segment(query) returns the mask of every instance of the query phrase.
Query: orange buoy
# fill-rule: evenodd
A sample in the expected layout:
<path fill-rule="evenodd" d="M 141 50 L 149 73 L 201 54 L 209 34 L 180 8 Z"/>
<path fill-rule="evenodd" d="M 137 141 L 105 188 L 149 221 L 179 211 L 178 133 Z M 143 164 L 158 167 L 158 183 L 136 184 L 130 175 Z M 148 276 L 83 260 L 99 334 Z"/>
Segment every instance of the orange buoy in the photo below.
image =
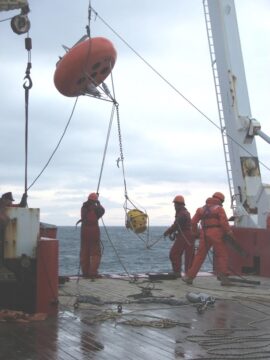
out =
<path fill-rule="evenodd" d="M 87 40 L 83 41 L 71 48 L 57 64 L 54 76 L 54 82 L 57 89 L 63 95 L 70 97 L 75 97 L 87 93 L 87 89 L 94 86 L 95 87 L 102 83 L 110 73 L 114 66 L 117 55 L 116 51 L 112 43 L 108 39 L 101 37 L 94 38 L 88 38 Z"/>

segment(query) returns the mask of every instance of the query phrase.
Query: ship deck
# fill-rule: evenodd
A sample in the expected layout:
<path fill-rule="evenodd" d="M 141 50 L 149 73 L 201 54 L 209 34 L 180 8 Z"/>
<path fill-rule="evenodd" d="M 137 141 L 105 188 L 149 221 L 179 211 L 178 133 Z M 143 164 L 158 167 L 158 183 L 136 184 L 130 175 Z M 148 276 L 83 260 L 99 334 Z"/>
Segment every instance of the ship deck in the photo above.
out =
<path fill-rule="evenodd" d="M 132 360 L 209 359 L 270 359 L 270 336 L 269 332 L 270 318 L 270 279 L 249 276 L 244 278 L 261 284 L 234 283 L 230 286 L 221 286 L 214 276 L 208 276 L 204 274 L 196 278 L 192 286 L 186 284 L 180 279 L 169 280 L 165 279 L 152 279 L 151 281 L 146 277 L 131 279 L 124 277 L 105 277 L 91 281 L 90 279 L 72 278 L 59 288 L 59 312 L 57 317 L 50 317 L 45 320 L 25 323 L 5 322 L 0 323 L 0 359 L 41 360 L 69 360 L 76 359 L 117 360 L 128 359 Z M 187 300 L 186 295 L 190 293 L 204 293 L 215 298 L 213 303 L 206 306 L 200 313 L 196 305 Z"/>

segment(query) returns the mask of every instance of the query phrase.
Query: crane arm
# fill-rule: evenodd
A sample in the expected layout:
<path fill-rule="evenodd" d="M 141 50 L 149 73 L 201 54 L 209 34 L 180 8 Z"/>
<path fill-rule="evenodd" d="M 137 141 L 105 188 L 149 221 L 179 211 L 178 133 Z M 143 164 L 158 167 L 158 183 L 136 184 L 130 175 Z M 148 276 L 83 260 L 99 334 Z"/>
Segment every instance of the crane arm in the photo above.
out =
<path fill-rule="evenodd" d="M 21 9 L 29 5 L 27 0 L 0 0 L 0 11 L 7 11 L 17 9 Z"/>

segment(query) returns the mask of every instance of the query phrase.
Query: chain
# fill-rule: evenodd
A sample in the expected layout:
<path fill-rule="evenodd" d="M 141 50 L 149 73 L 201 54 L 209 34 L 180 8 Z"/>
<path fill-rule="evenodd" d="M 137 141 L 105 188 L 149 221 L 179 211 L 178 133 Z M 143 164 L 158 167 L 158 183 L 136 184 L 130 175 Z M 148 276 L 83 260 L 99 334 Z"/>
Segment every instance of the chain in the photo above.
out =
<path fill-rule="evenodd" d="M 115 103 L 115 105 L 117 117 L 118 134 L 119 140 L 120 158 L 119 157 L 118 162 L 121 161 L 122 165 L 123 180 L 124 182 L 125 194 L 126 200 L 128 197 L 127 192 L 127 188 L 125 176 L 124 163 L 123 149 L 122 142 L 121 130 L 120 123 L 119 108 L 119 104 L 117 103 Z"/>

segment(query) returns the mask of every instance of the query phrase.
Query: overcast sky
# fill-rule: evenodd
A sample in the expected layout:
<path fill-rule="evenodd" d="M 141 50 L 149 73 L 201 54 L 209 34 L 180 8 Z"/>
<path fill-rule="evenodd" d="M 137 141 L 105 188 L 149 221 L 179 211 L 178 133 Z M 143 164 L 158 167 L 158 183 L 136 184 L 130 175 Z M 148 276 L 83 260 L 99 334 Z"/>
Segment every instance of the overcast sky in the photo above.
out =
<path fill-rule="evenodd" d="M 148 211 L 150 225 L 171 225 L 174 215 L 172 201 L 175 195 L 182 194 L 192 215 L 214 191 L 223 191 L 226 196 L 226 208 L 230 216 L 230 203 L 222 142 L 220 132 L 204 117 L 160 78 L 117 37 L 100 19 L 93 16 L 90 24 L 91 36 L 102 36 L 112 40 L 118 55 L 113 72 L 116 99 L 119 104 L 125 170 L 128 196 L 140 209 Z M 117 33 L 182 94 L 213 121 L 219 123 L 203 10 L 202 0 L 170 0 L 166 2 L 157 0 L 92 0 L 91 4 L 98 13 Z M 28 186 L 34 181 L 50 157 L 60 138 L 71 114 L 75 99 L 62 96 L 54 86 L 53 77 L 58 57 L 64 55 L 63 45 L 70 47 L 86 34 L 85 28 L 88 23 L 88 0 L 30 0 L 30 35 L 33 44 L 31 77 L 34 83 L 30 93 L 29 113 Z M 80 208 L 90 192 L 96 192 L 112 105 L 107 102 L 87 97 L 79 97 L 72 119 L 60 146 L 46 170 L 28 191 L 28 207 L 40 207 L 41 221 L 59 225 L 74 225 L 80 216 Z M 18 202 L 24 190 L 25 153 L 24 148 L 24 90 L 22 86 L 27 62 L 27 53 L 24 47 L 24 35 L 17 35 L 11 30 L 9 21 L 0 22 L 0 77 L 1 81 L 0 94 L 0 143 L 1 159 L 0 192 L 12 191 Z M 269 107 L 270 79 L 270 0 L 235 0 L 252 113 L 253 117 L 260 121 L 264 132 L 270 135 Z M 113 123 L 100 189 L 100 199 L 106 210 L 103 220 L 106 225 L 124 225 L 125 217 L 123 206 L 125 199 L 122 173 L 115 163 L 120 154 L 116 118 Z M 260 160 L 269 166 L 269 145 L 258 138 L 257 145 Z M 270 183 L 269 172 L 261 168 L 264 183 Z M 19 12 L 0 12 L 1 20 Z M 111 89 L 111 82 L 109 78 L 106 82 Z"/>

